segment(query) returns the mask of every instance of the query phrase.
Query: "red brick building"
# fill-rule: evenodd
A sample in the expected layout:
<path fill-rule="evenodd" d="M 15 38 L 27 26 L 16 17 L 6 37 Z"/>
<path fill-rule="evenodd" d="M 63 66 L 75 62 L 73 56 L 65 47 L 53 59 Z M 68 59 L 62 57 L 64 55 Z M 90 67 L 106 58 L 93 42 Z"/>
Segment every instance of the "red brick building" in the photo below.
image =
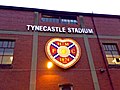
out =
<path fill-rule="evenodd" d="M 120 90 L 120 57 L 120 16 L 116 15 L 109 15 L 88 13 L 68 12 L 60 11 L 46 10 L 30 8 L 15 7 L 5 6 L 0 6 L 0 90 Z M 53 63 L 53 67 L 48 69 L 47 64 L 50 60 Z"/>

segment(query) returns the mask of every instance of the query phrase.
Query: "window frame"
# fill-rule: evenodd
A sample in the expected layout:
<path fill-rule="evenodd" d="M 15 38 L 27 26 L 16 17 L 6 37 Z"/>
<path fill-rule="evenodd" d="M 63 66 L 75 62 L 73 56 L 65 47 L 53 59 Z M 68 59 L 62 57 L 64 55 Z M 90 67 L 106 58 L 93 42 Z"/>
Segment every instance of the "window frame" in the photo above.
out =
<path fill-rule="evenodd" d="M 120 67 L 120 64 L 109 64 L 108 60 L 107 59 L 106 54 L 104 49 L 103 44 L 110 44 L 114 45 L 112 44 L 116 45 L 117 51 L 120 57 L 120 50 L 119 52 L 120 48 L 118 44 L 120 42 L 116 41 L 100 41 L 102 48 L 102 53 L 103 53 L 106 64 L 108 64 L 108 67 L 112 68 L 113 67 Z"/>
<path fill-rule="evenodd" d="M 77 24 L 78 24 L 77 15 L 75 16 L 70 16 L 58 15 L 54 15 L 50 13 L 41 13 L 41 22 L 45 22 L 54 23 L 67 24 L 74 24 L 72 25 Z M 47 21 L 47 19 L 48 19 L 48 20 Z M 50 19 L 50 20 L 49 21 L 49 19 Z"/>
<path fill-rule="evenodd" d="M 12 39 L 0 39 L 1 45 L 0 45 L 0 49 L 2 50 L 3 49 L 3 51 L 1 51 L 1 55 L 0 56 L 1 56 L 1 60 L 0 60 L 0 68 L 4 68 L 5 67 L 5 68 L 11 68 L 12 64 L 13 64 L 13 60 L 14 60 L 14 48 L 15 48 L 15 40 L 12 40 Z M 5 62 L 5 63 L 3 63 L 4 61 L 3 58 L 6 58 L 7 56 L 9 56 L 9 59 L 12 58 L 9 62 Z M 4 42 L 7 42 L 7 46 L 3 46 Z M 10 51 L 9 51 L 10 50 Z M 6 52 L 5 51 L 6 51 Z M 5 54 L 6 53 L 6 54 Z"/>

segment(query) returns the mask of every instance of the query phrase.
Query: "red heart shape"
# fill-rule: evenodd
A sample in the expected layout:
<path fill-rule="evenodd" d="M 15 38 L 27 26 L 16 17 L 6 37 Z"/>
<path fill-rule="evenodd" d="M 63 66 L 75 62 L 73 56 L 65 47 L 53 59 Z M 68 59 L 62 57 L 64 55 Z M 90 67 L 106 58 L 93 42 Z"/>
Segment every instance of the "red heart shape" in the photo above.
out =
<path fill-rule="evenodd" d="M 59 38 L 53 38 L 49 40 L 46 44 L 45 48 L 46 54 L 51 61 L 60 67 L 66 69 L 74 65 L 79 59 L 81 55 L 81 49 L 79 45 L 75 40 L 68 38 L 63 39 Z"/>

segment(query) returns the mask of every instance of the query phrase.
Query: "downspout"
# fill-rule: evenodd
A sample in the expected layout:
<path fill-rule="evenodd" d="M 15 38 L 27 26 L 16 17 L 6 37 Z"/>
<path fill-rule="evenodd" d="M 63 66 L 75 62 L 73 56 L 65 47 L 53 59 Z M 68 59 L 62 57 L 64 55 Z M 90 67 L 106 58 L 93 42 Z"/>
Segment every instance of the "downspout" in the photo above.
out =
<path fill-rule="evenodd" d="M 107 72 L 110 83 L 112 90 L 114 90 L 113 84 L 111 79 L 110 74 L 108 68 L 108 66 L 105 59 L 106 58 L 103 53 L 103 52 L 100 41 L 99 36 L 97 32 L 96 26 L 95 23 L 93 16 L 93 12 L 91 17 L 94 29 L 94 30 L 96 34 L 97 38 L 100 49 L 101 53 L 102 53 L 102 57 L 106 68 L 106 72 Z"/>

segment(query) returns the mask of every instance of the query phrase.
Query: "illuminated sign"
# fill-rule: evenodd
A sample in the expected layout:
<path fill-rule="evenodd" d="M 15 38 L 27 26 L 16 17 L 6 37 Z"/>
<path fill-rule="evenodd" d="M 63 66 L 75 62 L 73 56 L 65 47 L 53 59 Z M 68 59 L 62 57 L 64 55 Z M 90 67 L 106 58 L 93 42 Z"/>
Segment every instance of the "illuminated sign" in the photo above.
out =
<path fill-rule="evenodd" d="M 29 30 L 43 32 L 53 32 L 66 33 L 66 32 L 69 33 L 74 33 L 83 34 L 81 33 L 89 34 L 93 34 L 93 29 L 85 28 L 74 28 L 70 27 L 66 28 L 67 27 L 62 27 L 48 26 L 43 26 L 31 25 L 27 25 L 27 29 L 29 32 Z"/>
<path fill-rule="evenodd" d="M 66 69 L 74 65 L 79 59 L 81 55 L 81 49 L 79 45 L 75 40 L 68 38 L 63 39 L 59 38 L 53 38 L 51 39 L 46 43 L 45 50 L 48 57 L 51 61 L 60 67 Z"/>

